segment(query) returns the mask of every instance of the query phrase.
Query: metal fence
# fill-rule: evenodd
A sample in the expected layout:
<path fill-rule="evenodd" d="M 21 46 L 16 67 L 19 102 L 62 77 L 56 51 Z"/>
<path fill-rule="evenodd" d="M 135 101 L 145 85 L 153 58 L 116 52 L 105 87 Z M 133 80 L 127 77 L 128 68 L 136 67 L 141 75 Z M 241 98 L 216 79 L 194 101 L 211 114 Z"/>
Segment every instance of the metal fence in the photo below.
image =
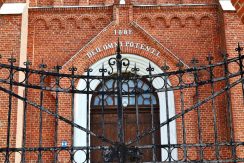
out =
<path fill-rule="evenodd" d="M 155 74 L 153 68 L 149 62 L 146 74 L 140 74 L 140 69 L 135 65 L 131 68 L 130 60 L 122 56 L 118 45 L 116 57 L 108 59 L 110 68 L 106 69 L 102 65 L 99 71 L 101 75 L 97 76 L 91 75 L 92 69 L 85 69 L 86 75 L 76 74 L 77 68 L 72 66 L 69 70 L 70 74 L 60 73 L 62 67 L 58 65 L 54 67 L 54 71 L 47 71 L 44 62 L 40 66 L 40 70 L 31 69 L 31 63 L 27 61 L 24 68 L 15 66 L 16 59 L 12 57 L 8 60 L 9 64 L 0 63 L 0 93 L 7 96 L 6 106 L 1 106 L 1 113 L 6 119 L 3 124 L 4 133 L 0 133 L 2 139 L 0 143 L 0 162 L 122 162 L 240 162 L 244 162 L 243 141 L 235 140 L 235 131 L 233 127 L 233 121 L 230 92 L 232 88 L 240 90 L 242 99 L 244 94 L 243 61 L 242 49 L 239 44 L 237 50 L 238 55 L 233 58 L 228 58 L 227 54 L 222 54 L 223 62 L 213 63 L 213 57 L 209 55 L 207 59 L 209 65 L 199 66 L 197 60 L 193 59 L 191 68 L 185 68 L 181 61 L 177 64 L 178 70 L 170 71 L 166 62 L 162 69 L 163 73 Z M 86 105 L 83 109 L 87 110 L 86 125 L 83 126 L 75 122 L 74 117 L 75 97 L 78 93 L 86 96 Z M 21 144 L 21 148 L 17 148 L 12 142 L 16 142 L 16 138 L 13 133 L 16 120 L 16 106 L 14 102 L 18 100 L 23 102 L 23 114 Z M 53 124 L 47 124 L 54 127 L 52 145 L 43 145 L 43 141 L 46 137 L 43 128 L 45 122 L 43 118 L 44 114 L 54 119 Z M 70 111 L 70 116 L 64 116 L 60 114 L 60 93 L 69 96 L 70 105 L 65 108 Z M 63 128 L 59 128 L 60 122 L 70 126 L 70 140 L 60 142 L 58 135 Z M 75 128 L 85 133 L 84 145 L 78 147 L 74 143 L 74 132 Z M 91 102 L 90 95 L 94 95 L 94 108 L 97 108 L 98 126 L 92 127 L 92 112 L 89 107 Z M 35 143 L 30 143 L 28 137 L 31 131 L 28 127 L 30 123 L 35 123 L 37 129 Z M 53 107 L 45 107 L 44 100 L 45 92 L 52 93 L 55 98 Z M 30 106 L 39 113 L 37 122 L 31 122 L 35 120 L 27 117 Z M 105 121 L 110 118 L 109 114 L 117 115 L 111 125 Z M 78 80 L 85 83 L 83 89 L 77 89 Z M 116 136 L 108 135 L 110 126 L 112 125 Z M 101 87 L 95 89 L 90 86 L 95 80 Z M 24 95 L 20 95 L 15 89 L 24 88 Z M 16 79 L 16 75 L 22 73 L 24 77 L 22 80 Z M 141 84 L 143 80 L 148 85 L 144 88 Z M 125 122 L 125 113 L 128 118 L 132 122 Z M 108 81 L 112 81 L 112 86 L 105 85 Z M 29 93 L 33 90 L 37 90 L 38 94 Z M 129 103 L 131 111 L 126 111 Z M 158 109 L 159 105 L 163 105 L 163 109 Z M 175 106 L 170 104 L 173 99 Z M 110 113 L 107 108 L 112 108 Z M 170 113 L 173 108 L 174 114 Z"/>

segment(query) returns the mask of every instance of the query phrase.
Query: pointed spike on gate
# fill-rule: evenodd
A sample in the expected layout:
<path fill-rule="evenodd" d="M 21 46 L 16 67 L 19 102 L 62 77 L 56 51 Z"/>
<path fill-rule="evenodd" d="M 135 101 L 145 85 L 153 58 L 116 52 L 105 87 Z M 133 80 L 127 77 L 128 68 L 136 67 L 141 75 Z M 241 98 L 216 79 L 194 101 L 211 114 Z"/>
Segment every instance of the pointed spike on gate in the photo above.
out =
<path fill-rule="evenodd" d="M 48 67 L 46 66 L 48 65 L 44 64 L 44 60 L 42 58 L 42 62 L 39 66 L 39 68 L 44 69 Z"/>
<path fill-rule="evenodd" d="M 70 70 L 73 74 L 76 70 L 77 72 L 77 69 L 74 65 L 73 60 L 72 61 L 72 65 L 69 69 L 69 72 Z"/>
<path fill-rule="evenodd" d="M 25 62 L 24 63 L 25 66 L 29 66 L 33 64 L 28 60 Z"/>
<path fill-rule="evenodd" d="M 151 71 L 151 66 L 150 61 L 147 69 L 146 67 L 146 71 L 149 71 L 147 72 Z"/>
<path fill-rule="evenodd" d="M 135 71 L 139 71 L 139 67 L 138 69 L 136 63 L 135 64 Z"/>
<path fill-rule="evenodd" d="M 118 43 L 116 53 L 116 58 L 117 60 L 121 60 L 122 57 L 121 54 L 120 41 L 118 36 Z"/>
<path fill-rule="evenodd" d="M 103 62 L 102 66 L 103 67 L 99 69 L 99 72 L 104 73 L 102 72 L 107 72 L 107 69 L 103 68 L 105 67 Z"/>
<path fill-rule="evenodd" d="M 227 59 L 229 55 L 228 56 L 227 52 L 222 52 L 221 54 L 224 59 Z"/>
<path fill-rule="evenodd" d="M 199 60 L 196 59 L 195 56 L 194 56 L 191 61 L 191 62 L 194 66 L 199 63 Z"/>
<path fill-rule="evenodd" d="M 16 62 L 16 58 L 13 57 L 13 53 L 12 52 L 10 59 L 9 57 L 8 62 L 12 63 Z"/>
<path fill-rule="evenodd" d="M 242 53 L 240 52 L 243 51 L 243 48 L 241 47 L 239 42 L 238 41 L 238 45 L 236 49 L 235 49 L 238 53 Z"/>
<path fill-rule="evenodd" d="M 69 68 L 69 71 L 73 72 L 77 71 L 77 68 L 74 66 L 73 66 Z"/>
<path fill-rule="evenodd" d="M 107 72 L 107 69 L 105 69 L 104 62 L 102 66 L 104 72 Z"/>
<path fill-rule="evenodd" d="M 58 71 L 62 69 L 62 65 L 61 67 L 58 63 L 58 61 L 56 66 L 54 66 L 54 70 Z"/>
<path fill-rule="evenodd" d="M 152 68 L 151 63 L 152 62 L 149 62 L 149 66 L 146 70 L 149 72 L 155 71 L 154 70 L 154 68 Z"/>
<path fill-rule="evenodd" d="M 132 67 L 131 71 L 137 73 L 135 72 L 139 71 L 139 67 L 138 69 L 135 62 L 133 69 Z"/>
<path fill-rule="evenodd" d="M 102 70 L 104 70 L 104 62 L 102 65 Z"/>
<path fill-rule="evenodd" d="M 166 60 L 165 59 L 163 66 L 160 68 L 164 71 L 166 71 L 170 69 L 170 68 L 167 64 Z"/>
<path fill-rule="evenodd" d="M 87 68 L 83 71 L 88 72 L 92 72 L 94 70 L 90 68 Z"/>
<path fill-rule="evenodd" d="M 206 58 L 206 59 L 209 63 L 210 65 L 213 59 L 214 59 L 212 55 L 209 53 L 207 57 Z"/>
<path fill-rule="evenodd" d="M 177 66 L 180 70 L 183 66 L 184 68 L 184 65 L 182 61 L 180 59 L 176 65 L 176 68 Z"/>

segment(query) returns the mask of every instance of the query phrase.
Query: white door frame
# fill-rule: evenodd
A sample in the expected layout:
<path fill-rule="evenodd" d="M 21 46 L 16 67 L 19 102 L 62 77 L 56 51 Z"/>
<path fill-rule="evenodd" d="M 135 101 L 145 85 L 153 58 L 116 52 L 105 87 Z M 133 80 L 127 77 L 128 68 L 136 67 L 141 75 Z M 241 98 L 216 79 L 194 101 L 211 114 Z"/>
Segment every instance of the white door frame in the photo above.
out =
<path fill-rule="evenodd" d="M 74 117 L 74 123 L 86 128 L 87 122 L 87 94 L 75 94 Z M 149 73 L 145 70 L 148 67 L 149 61 L 154 69 L 153 74 L 163 73 L 159 66 L 158 66 L 146 58 L 137 55 L 131 54 L 122 54 L 123 58 L 129 58 L 130 62 L 129 70 L 134 67 L 135 63 L 140 70 L 138 73 L 140 75 L 144 74 L 144 75 Z M 89 144 L 86 144 L 86 133 L 74 127 L 74 146 L 76 147 L 89 146 Z M 166 121 L 166 114 L 165 93 L 160 91 L 158 94 L 160 114 L 160 123 Z M 99 71 L 103 64 L 106 69 L 110 70 L 108 63 L 108 61 L 111 56 L 102 59 L 97 62 L 90 67 L 93 71 L 89 74 L 94 75 L 102 75 Z M 168 91 L 168 97 L 169 117 L 175 116 L 175 108 L 174 95 L 173 91 Z M 176 144 L 177 142 L 176 126 L 176 122 L 174 121 L 170 123 L 170 140 L 171 144 Z M 167 127 L 166 125 L 160 129 L 161 139 L 161 144 L 168 144 L 167 135 Z M 74 158 L 77 162 L 84 162 L 86 155 L 82 152 L 78 152 Z M 77 90 L 82 90 L 86 84 L 84 80 L 80 80 L 77 86 Z M 162 149 L 161 152 L 162 161 L 167 159 L 168 155 L 167 151 Z M 162 80 L 156 80 L 152 83 L 156 87 L 162 87 Z M 94 91 L 99 84 L 98 80 L 95 82 L 91 82 L 90 86 Z M 174 159 L 177 159 L 177 150 L 173 150 L 171 154 Z M 89 105 L 90 105 L 92 94 L 89 97 Z M 170 81 L 167 82 L 170 84 Z M 90 121 L 89 124 L 90 126 Z"/>

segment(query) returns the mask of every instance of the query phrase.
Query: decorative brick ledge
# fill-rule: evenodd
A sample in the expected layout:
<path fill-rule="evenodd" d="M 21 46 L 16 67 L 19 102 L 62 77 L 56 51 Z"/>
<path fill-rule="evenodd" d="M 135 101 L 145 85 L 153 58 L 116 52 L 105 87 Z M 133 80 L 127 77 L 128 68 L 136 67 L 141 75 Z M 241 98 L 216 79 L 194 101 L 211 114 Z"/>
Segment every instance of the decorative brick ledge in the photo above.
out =
<path fill-rule="evenodd" d="M 241 19 L 244 24 L 244 0 L 231 0 L 232 3 L 236 9 L 238 15 Z"/>

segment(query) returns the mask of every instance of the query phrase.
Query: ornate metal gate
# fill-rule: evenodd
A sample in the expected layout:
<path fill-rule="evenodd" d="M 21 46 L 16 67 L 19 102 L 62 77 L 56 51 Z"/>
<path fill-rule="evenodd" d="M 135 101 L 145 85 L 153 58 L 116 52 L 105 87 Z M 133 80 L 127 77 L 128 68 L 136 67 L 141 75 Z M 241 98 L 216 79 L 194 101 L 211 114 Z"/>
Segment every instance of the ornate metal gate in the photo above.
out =
<path fill-rule="evenodd" d="M 149 62 L 147 70 L 148 74 L 141 75 L 139 68 L 135 65 L 130 69 L 130 61 L 121 55 L 120 47 L 118 45 L 116 57 L 108 60 L 110 68 L 106 69 L 102 66 L 99 71 L 101 75 L 97 76 L 91 75 L 92 69 L 85 69 L 86 75 L 75 74 L 77 70 L 74 66 L 69 69 L 70 74 L 60 73 L 61 67 L 57 65 L 52 72 L 44 70 L 47 66 L 42 63 L 39 70 L 32 70 L 30 62 L 25 62 L 25 68 L 15 66 L 16 59 L 12 57 L 8 60 L 10 64 L 0 64 L 1 79 L 0 77 L 0 93 L 7 95 L 8 101 L 6 101 L 7 110 L 3 110 L 1 105 L 1 112 L 7 120 L 2 123 L 3 129 L 6 129 L 5 139 L 0 141 L 0 162 L 93 162 L 92 153 L 98 151 L 97 157 L 101 157 L 100 162 L 214 162 L 244 162 L 243 141 L 236 140 L 234 133 L 230 91 L 234 87 L 240 85 L 244 96 L 244 78 L 243 63 L 244 55 L 241 55 L 242 48 L 238 45 L 238 56 L 230 59 L 223 53 L 223 62 L 212 63 L 213 57 L 207 57 L 208 65 L 204 66 L 197 66 L 197 59 L 192 60 L 193 68 L 185 68 L 181 60 L 177 65 L 178 71 L 169 71 L 169 67 L 166 63 L 162 68 L 164 73 L 154 74 L 154 69 Z M 117 131 L 117 141 L 112 140 L 104 133 L 104 111 L 108 105 L 106 99 L 108 95 L 112 95 L 116 99 Z M 90 129 L 89 101 L 92 94 L 99 95 L 101 112 L 101 132 L 96 133 Z M 128 106 L 128 101 L 122 101 L 126 97 L 133 95 L 132 101 L 135 111 L 135 136 L 125 140 L 124 107 Z M 78 94 L 86 95 L 86 107 L 87 113 L 86 126 L 75 123 L 74 118 L 75 96 Z M 23 122 L 21 139 L 17 141 L 17 137 L 13 133 L 13 126 L 16 116 L 12 117 L 17 108 L 12 104 L 18 100 L 23 103 Z M 54 127 L 53 146 L 43 145 L 44 131 L 44 114 L 50 118 L 54 118 L 53 124 L 47 124 Z M 139 100 L 142 95 L 147 102 L 147 106 L 150 112 L 150 127 L 145 129 L 141 123 Z M 153 98 L 155 93 L 162 94 L 164 109 L 159 111 L 165 116 L 165 120 L 155 123 L 155 112 Z M 63 94 L 67 95 L 71 106 L 67 106 L 71 116 L 64 116 L 59 113 L 60 105 L 59 97 Z M 85 144 L 81 146 L 74 146 L 74 127 L 85 133 Z M 67 124 L 71 127 L 68 134 L 71 140 L 60 140 L 58 133 L 61 123 Z M 55 101 L 55 105 L 51 107 L 45 105 L 43 101 L 46 91 L 53 94 Z M 38 131 L 28 131 L 28 124 L 31 124 L 34 118 L 38 118 Z M 39 117 L 28 118 L 28 113 L 30 106 L 39 112 Z M 171 143 L 172 132 L 171 125 L 175 122 L 177 143 Z M 27 135 L 34 132 L 38 143 L 34 144 L 28 141 Z M 146 89 L 141 89 L 138 82 L 142 80 L 147 81 L 151 84 Z M 105 89 L 105 82 L 111 80 L 115 81 L 113 89 Z M 102 89 L 96 90 L 90 86 L 93 81 L 100 83 Z M 101 141 L 99 145 L 93 146 L 90 141 L 91 137 Z M 165 139 L 167 143 L 159 143 L 155 140 L 159 137 L 155 133 L 161 131 L 161 142 Z M 77 83 L 81 79 L 85 84 L 83 89 L 77 89 Z M 149 137 L 148 144 L 139 144 L 144 137 Z M 24 77 L 22 80 L 16 80 L 15 76 L 22 73 Z M 17 92 L 18 87 L 24 89 L 23 96 Z M 29 94 L 30 90 L 37 90 L 38 92 L 35 96 Z M 150 158 L 145 157 L 145 150 L 150 151 Z M 170 100 L 175 101 L 175 108 L 169 105 Z M 175 109 L 175 115 L 169 115 L 170 109 Z M 174 92 L 174 99 L 169 99 L 169 93 Z M 20 148 L 15 144 L 21 142 Z M 162 85 L 155 85 L 155 81 Z"/>

